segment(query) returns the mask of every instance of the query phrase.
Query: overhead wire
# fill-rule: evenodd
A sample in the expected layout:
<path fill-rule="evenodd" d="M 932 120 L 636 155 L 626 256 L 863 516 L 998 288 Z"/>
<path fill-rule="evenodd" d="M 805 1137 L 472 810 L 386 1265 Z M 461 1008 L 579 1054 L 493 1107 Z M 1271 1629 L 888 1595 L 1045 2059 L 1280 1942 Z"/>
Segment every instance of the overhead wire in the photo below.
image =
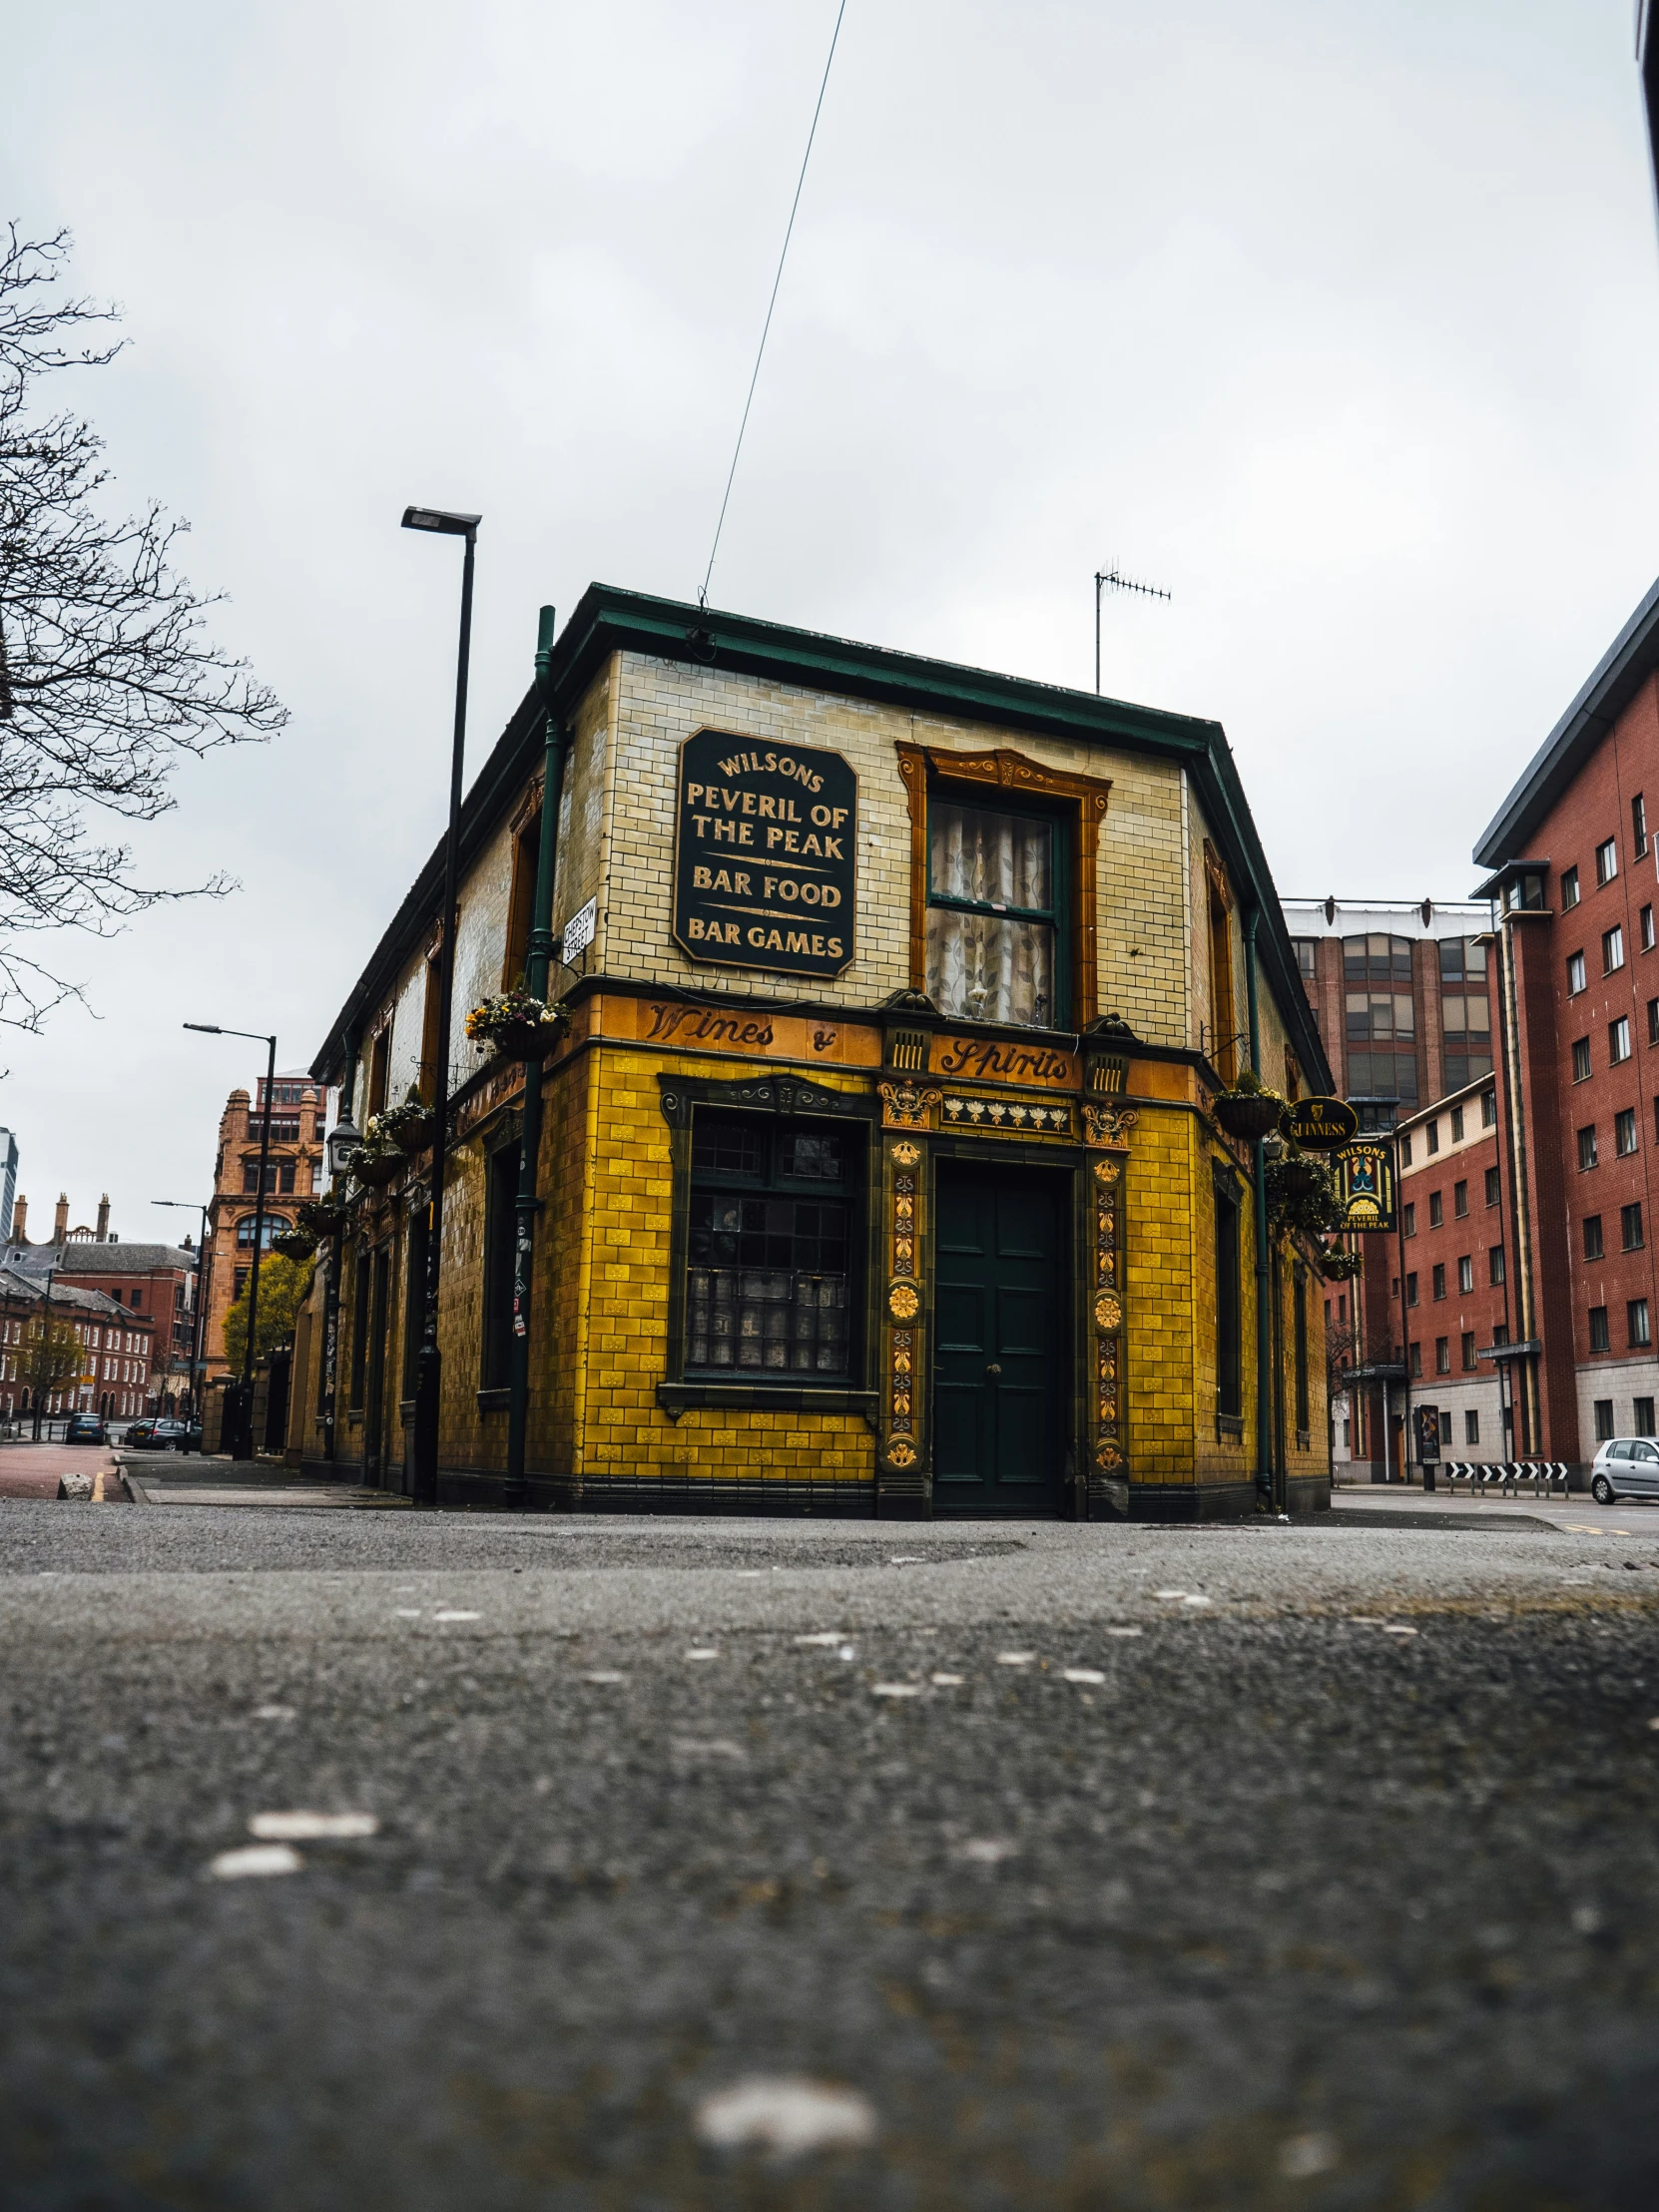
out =
<path fill-rule="evenodd" d="M 698 606 L 706 606 L 709 588 L 750 413 L 812 152 L 847 0 L 840 1 L 774 281 L 705 576 L 698 593 Z"/>

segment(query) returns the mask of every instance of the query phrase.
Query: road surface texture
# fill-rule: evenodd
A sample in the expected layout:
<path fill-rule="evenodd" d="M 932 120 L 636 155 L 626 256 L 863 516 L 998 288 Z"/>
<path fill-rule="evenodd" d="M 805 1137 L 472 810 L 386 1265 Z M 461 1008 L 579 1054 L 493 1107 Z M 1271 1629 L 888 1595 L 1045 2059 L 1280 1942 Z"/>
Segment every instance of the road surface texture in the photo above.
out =
<path fill-rule="evenodd" d="M 1659 2195 L 1659 1512 L 1639 1506 L 1425 1515 L 1404 1501 L 1315 1524 L 1203 1528 L 542 1517 L 15 1501 L 0 1507 L 0 2199 L 10 2212 L 702 2212 L 1314 2207 L 1650 2212 Z"/>

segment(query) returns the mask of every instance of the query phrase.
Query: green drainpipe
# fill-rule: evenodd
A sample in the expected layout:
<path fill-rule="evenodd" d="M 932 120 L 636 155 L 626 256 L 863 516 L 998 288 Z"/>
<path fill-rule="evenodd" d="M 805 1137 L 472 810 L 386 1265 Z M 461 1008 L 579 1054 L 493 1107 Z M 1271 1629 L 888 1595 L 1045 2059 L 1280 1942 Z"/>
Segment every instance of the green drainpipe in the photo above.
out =
<path fill-rule="evenodd" d="M 1254 1162 L 1257 1353 L 1256 1396 L 1257 1484 L 1260 1500 L 1272 1507 L 1276 1493 L 1272 1444 L 1272 1374 L 1269 1253 L 1264 1141 L 1256 1141 Z M 1244 918 L 1247 972 L 1247 996 L 1251 1068 L 1259 1081 L 1261 1076 L 1260 1032 L 1256 940 L 1260 909 L 1252 907 Z"/>
<path fill-rule="evenodd" d="M 520 1179 L 515 1205 L 515 1251 L 507 1462 L 504 1502 L 509 1509 L 523 1509 L 529 1504 L 525 1469 L 530 1363 L 529 1327 L 531 1311 L 534 1219 L 539 1209 L 537 1174 L 542 1123 L 543 1069 L 539 1060 L 525 1066 Z M 545 748 L 542 810 L 531 928 L 524 986 L 533 996 L 545 998 L 553 950 L 551 923 L 555 886 L 558 823 L 567 746 L 564 729 L 551 697 L 550 673 L 556 610 L 544 605 L 539 616 L 536 674 L 545 714 Z"/>

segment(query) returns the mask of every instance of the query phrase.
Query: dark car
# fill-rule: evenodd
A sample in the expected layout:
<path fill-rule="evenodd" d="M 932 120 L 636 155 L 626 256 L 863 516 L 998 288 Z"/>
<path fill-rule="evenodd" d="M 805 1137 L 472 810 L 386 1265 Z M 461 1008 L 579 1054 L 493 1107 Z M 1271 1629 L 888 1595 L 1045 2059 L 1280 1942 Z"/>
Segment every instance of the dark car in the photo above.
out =
<path fill-rule="evenodd" d="M 156 1432 L 161 1423 L 153 1418 L 142 1418 L 130 1422 L 127 1426 L 122 1440 L 125 1445 L 136 1448 L 163 1448 L 163 1440 L 157 1437 Z"/>
<path fill-rule="evenodd" d="M 201 1448 L 201 1424 L 168 1417 L 148 1417 L 128 1425 L 124 1440 L 129 1445 L 141 1449 L 176 1450 L 182 1453 Z"/>
<path fill-rule="evenodd" d="M 70 1415 L 66 1423 L 64 1439 L 66 1443 L 79 1443 L 102 1444 L 107 1443 L 107 1432 L 103 1417 L 92 1412 L 83 1412 Z"/>

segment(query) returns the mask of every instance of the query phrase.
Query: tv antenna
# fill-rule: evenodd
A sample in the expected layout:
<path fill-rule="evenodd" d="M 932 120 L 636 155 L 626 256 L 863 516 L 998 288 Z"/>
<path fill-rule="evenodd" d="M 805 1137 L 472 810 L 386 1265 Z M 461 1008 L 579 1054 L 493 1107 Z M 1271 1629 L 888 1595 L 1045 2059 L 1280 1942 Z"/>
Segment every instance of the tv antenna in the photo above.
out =
<path fill-rule="evenodd" d="M 1101 613 L 1103 592 L 1108 589 L 1138 594 L 1168 601 L 1173 597 L 1170 592 L 1123 575 L 1114 562 L 1105 572 L 1096 572 L 1094 576 L 1095 596 L 1095 692 L 1098 697 L 1101 691 Z"/>

